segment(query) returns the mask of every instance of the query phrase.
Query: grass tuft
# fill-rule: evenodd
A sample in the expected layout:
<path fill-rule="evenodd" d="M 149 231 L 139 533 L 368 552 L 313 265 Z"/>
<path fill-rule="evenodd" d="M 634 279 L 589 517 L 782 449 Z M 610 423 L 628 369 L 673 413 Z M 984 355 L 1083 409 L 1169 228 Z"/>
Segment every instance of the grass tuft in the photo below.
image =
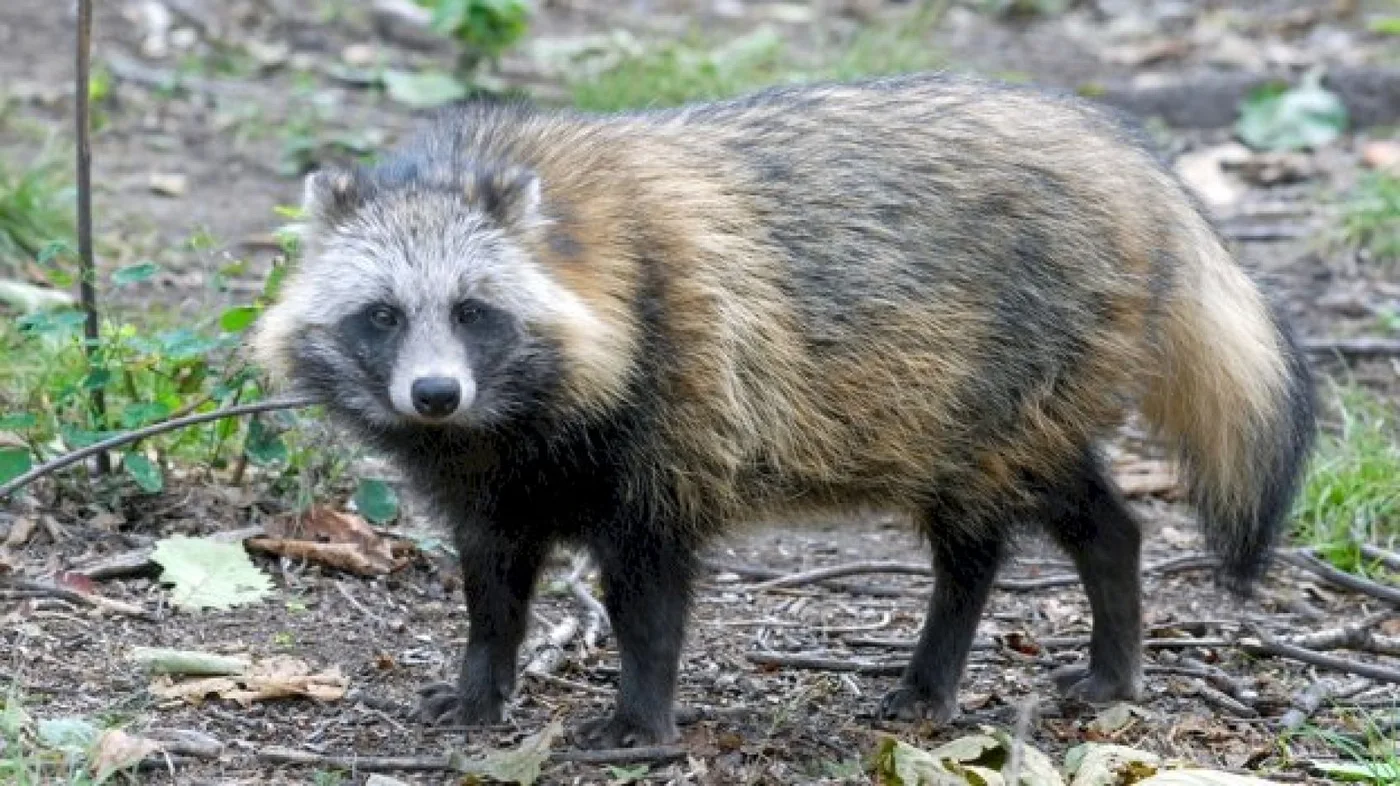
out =
<path fill-rule="evenodd" d="M 1379 172 L 1372 172 L 1364 176 L 1341 205 L 1340 221 L 1337 231 L 1341 241 L 1349 247 L 1364 251 L 1372 260 L 1385 265 L 1400 263 L 1400 176 Z"/>
<path fill-rule="evenodd" d="M 42 155 L 35 164 L 25 169 L 19 169 L 0 159 L 0 271 L 12 276 L 20 266 L 39 257 L 45 248 L 56 242 L 73 243 L 73 214 L 75 193 L 71 186 L 66 169 L 62 162 L 49 155 Z"/>
<path fill-rule="evenodd" d="M 1362 558 L 1360 546 L 1365 543 L 1392 549 L 1400 539 L 1400 421 L 1393 409 L 1375 395 L 1353 385 L 1338 389 L 1335 406 L 1341 427 L 1322 436 L 1296 510 L 1294 538 L 1317 549 L 1338 568 L 1373 576 L 1384 570 Z"/>

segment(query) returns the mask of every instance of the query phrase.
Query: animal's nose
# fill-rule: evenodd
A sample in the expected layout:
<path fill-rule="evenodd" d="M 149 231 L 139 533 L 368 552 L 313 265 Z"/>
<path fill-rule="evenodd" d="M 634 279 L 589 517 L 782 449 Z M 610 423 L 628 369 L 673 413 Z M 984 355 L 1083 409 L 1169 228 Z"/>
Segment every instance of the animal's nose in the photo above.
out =
<path fill-rule="evenodd" d="M 461 399 L 461 386 L 456 379 L 448 377 L 424 377 L 414 381 L 411 388 L 412 402 L 418 413 L 426 417 L 437 418 L 445 417 L 455 411 Z"/>

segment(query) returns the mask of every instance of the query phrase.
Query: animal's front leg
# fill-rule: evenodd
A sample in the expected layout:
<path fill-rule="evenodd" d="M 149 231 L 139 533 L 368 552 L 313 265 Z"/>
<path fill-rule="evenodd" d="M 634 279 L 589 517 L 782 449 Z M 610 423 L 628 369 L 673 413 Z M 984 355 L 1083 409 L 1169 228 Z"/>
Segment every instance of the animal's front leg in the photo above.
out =
<path fill-rule="evenodd" d="M 619 646 L 621 660 L 620 685 L 614 714 L 584 722 L 575 730 L 576 741 L 581 747 L 606 748 L 668 743 L 679 738 L 674 719 L 674 701 L 680 655 L 685 633 L 695 561 L 694 548 L 682 539 L 641 527 L 615 528 L 592 544 L 602 573 L 605 602 Z"/>
<path fill-rule="evenodd" d="M 440 683 L 423 688 L 416 716 L 424 722 L 475 725 L 499 722 L 515 686 L 518 651 L 526 631 L 531 590 L 539 572 L 548 543 L 543 539 L 520 533 L 510 536 L 493 528 L 473 522 L 458 527 L 456 542 L 462 569 L 470 625 L 468 642 L 456 684 Z"/>

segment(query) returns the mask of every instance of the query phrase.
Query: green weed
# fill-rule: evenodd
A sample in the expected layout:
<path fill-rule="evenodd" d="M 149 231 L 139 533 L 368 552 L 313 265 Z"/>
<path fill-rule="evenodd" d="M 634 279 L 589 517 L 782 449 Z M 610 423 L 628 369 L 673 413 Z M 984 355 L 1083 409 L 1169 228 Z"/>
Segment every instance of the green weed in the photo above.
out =
<path fill-rule="evenodd" d="M 1382 172 L 1371 172 L 1364 176 L 1342 204 L 1340 220 L 1337 232 L 1341 241 L 1348 246 L 1362 251 L 1375 261 L 1384 264 L 1400 263 L 1400 177 Z"/>
<path fill-rule="evenodd" d="M 1294 535 L 1297 540 L 1320 550 L 1329 560 L 1342 569 L 1371 574 L 1384 570 L 1365 561 L 1360 552 L 1361 544 L 1373 544 L 1388 548 L 1400 541 L 1400 422 L 1391 407 L 1358 387 L 1340 387 L 1335 404 L 1341 427 L 1322 436 L 1296 510 Z"/>
<path fill-rule="evenodd" d="M 925 34 L 933 21 L 921 14 L 912 22 L 898 27 L 878 26 L 866 28 L 814 62 L 797 57 L 776 33 L 765 27 L 721 46 L 696 36 L 654 47 L 638 55 L 628 56 L 597 75 L 577 80 L 570 86 L 573 103 L 584 110 L 611 111 L 633 108 L 677 106 L 692 101 L 721 99 L 769 85 L 880 76 L 924 70 L 940 65 L 940 57 L 929 45 Z"/>
<path fill-rule="evenodd" d="M 74 193 L 66 163 L 45 150 L 31 166 L 22 169 L 0 160 L 0 269 L 8 276 L 13 276 L 19 267 L 38 258 L 45 248 L 55 241 L 72 245 Z"/>

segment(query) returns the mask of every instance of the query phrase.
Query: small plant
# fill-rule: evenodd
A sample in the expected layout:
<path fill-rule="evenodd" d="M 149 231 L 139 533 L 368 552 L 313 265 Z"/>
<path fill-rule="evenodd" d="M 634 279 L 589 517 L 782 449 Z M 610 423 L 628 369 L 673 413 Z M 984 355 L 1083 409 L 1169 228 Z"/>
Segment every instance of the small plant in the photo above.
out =
<path fill-rule="evenodd" d="M 1363 176 L 1341 207 L 1341 215 L 1337 233 L 1342 243 L 1362 251 L 1374 261 L 1384 264 L 1400 263 L 1400 176 L 1382 172 L 1371 172 Z"/>
<path fill-rule="evenodd" d="M 33 263 L 56 242 L 71 247 L 75 244 L 73 233 L 73 206 L 74 194 L 65 165 L 48 152 L 43 152 L 35 164 L 18 172 L 0 161 L 0 267 L 6 276 L 13 276 L 20 268 Z"/>
<path fill-rule="evenodd" d="M 484 62 L 494 62 L 526 34 L 532 10 L 526 0 L 417 0 L 419 4 L 432 11 L 432 26 L 439 33 L 450 37 L 463 46 L 459 67 L 463 74 L 471 73 Z"/>
<path fill-rule="evenodd" d="M 617 64 L 593 76 L 575 81 L 571 86 L 573 103 L 583 109 L 605 111 L 633 108 L 674 106 L 693 101 L 725 98 L 768 85 L 805 82 L 823 79 L 851 79 L 920 71 L 936 66 L 942 61 L 925 34 L 937 20 L 937 14 L 925 9 L 904 26 L 866 28 L 839 47 L 834 54 L 814 63 L 801 61 L 772 29 L 762 28 L 721 46 L 707 45 L 705 41 L 694 37 L 623 57 Z"/>
<path fill-rule="evenodd" d="M 1368 564 L 1359 551 L 1362 544 L 1375 544 L 1389 549 L 1400 540 L 1400 425 L 1392 408 L 1359 388 L 1347 387 L 1338 391 L 1336 406 L 1341 422 L 1335 433 L 1323 434 L 1295 513 L 1295 538 L 1319 550 L 1330 561 L 1342 569 L 1363 573 L 1381 570 Z"/>

